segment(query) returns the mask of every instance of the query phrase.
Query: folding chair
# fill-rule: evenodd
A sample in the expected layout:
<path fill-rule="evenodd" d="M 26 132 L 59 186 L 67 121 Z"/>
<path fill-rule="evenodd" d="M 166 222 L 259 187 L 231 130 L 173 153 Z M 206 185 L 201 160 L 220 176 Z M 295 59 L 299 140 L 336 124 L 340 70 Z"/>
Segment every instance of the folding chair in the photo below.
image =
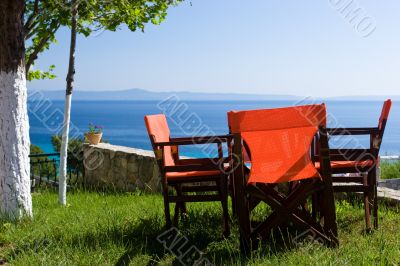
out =
<path fill-rule="evenodd" d="M 302 234 L 310 234 L 329 245 L 334 246 L 338 245 L 336 218 L 330 168 L 328 141 L 325 128 L 326 122 L 326 110 L 324 104 L 283 108 L 232 112 L 228 112 L 228 122 L 233 135 L 234 181 L 234 197 L 240 230 L 241 246 L 242 250 L 247 251 L 253 246 L 255 240 L 259 238 L 266 238 L 274 228 L 285 226 L 289 222 L 301 230 Z M 316 192 L 319 196 L 321 210 L 319 219 L 313 219 L 310 212 L 304 207 L 304 202 Z M 253 221 L 252 212 L 260 202 L 267 203 L 274 211 L 262 222 Z M 318 142 L 321 153 L 320 159 L 322 167 L 319 172 L 312 163 L 310 148 L 315 134 L 319 134 Z M 278 184 L 292 182 L 298 183 L 290 192 L 283 192 Z M 248 155 L 251 166 L 247 167 L 244 158 L 245 151 Z"/>
<path fill-rule="evenodd" d="M 384 102 L 377 127 L 347 128 L 328 128 L 327 131 L 330 136 L 339 136 L 369 135 L 370 141 L 369 147 L 365 149 L 355 148 L 349 148 L 331 149 L 330 154 L 332 173 L 337 175 L 333 176 L 332 181 L 334 184 L 334 192 L 360 192 L 364 194 L 364 203 L 366 227 L 367 231 L 371 230 L 371 210 L 374 217 L 374 228 L 378 229 L 378 209 L 377 186 L 377 170 L 379 166 L 379 152 L 392 103 L 393 102 L 389 99 Z M 318 153 L 315 159 L 318 161 Z M 316 166 L 319 167 L 319 163 L 317 161 Z M 345 174 L 352 174 L 346 177 Z"/>
<path fill-rule="evenodd" d="M 229 173 L 223 166 L 229 160 L 223 157 L 223 153 L 222 144 L 232 141 L 229 136 L 209 136 L 178 138 L 171 138 L 166 118 L 162 113 L 157 115 L 149 115 L 144 118 L 150 139 L 161 174 L 165 216 L 167 229 L 172 226 L 169 203 L 175 203 L 175 211 L 173 225 L 177 226 L 179 214 L 186 214 L 185 202 L 196 202 L 221 201 L 223 212 L 224 236 L 228 236 L 230 231 L 229 227 L 228 200 L 228 179 Z M 185 159 L 179 158 L 179 146 L 184 145 L 211 144 L 214 143 L 217 145 L 218 153 L 218 158 Z M 170 195 L 170 188 L 174 188 L 177 195 Z M 194 194 L 194 192 L 201 192 L 201 194 Z"/>

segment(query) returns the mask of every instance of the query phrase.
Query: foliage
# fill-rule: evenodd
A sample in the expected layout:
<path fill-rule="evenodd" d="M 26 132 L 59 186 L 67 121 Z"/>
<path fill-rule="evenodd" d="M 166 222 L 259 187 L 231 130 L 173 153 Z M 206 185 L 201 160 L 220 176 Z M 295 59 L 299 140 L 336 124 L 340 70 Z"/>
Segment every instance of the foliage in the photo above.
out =
<path fill-rule="evenodd" d="M 41 147 L 33 144 L 31 144 L 30 147 L 30 153 L 31 155 L 36 154 L 43 154 L 45 153 Z"/>
<path fill-rule="evenodd" d="M 67 10 L 63 10 L 58 7 L 58 1 L 56 0 L 45 1 L 41 0 L 25 0 L 24 26 L 26 49 L 25 58 L 27 77 L 28 80 L 46 78 L 54 78 L 52 72 L 55 66 L 50 66 L 48 71 L 35 70 L 30 73 L 31 68 L 38 57 L 38 55 L 44 51 L 49 49 L 51 43 L 56 43 L 55 35 L 58 29 L 63 25 L 68 25 L 68 14 Z"/>
<path fill-rule="evenodd" d="M 82 146 L 84 141 L 83 138 L 77 137 L 69 139 L 68 148 L 67 165 L 69 170 L 75 178 L 78 178 L 78 173 L 82 173 L 84 171 L 83 166 L 82 159 L 83 161 L 83 153 Z M 60 152 L 61 147 L 62 137 L 61 135 L 53 135 L 51 138 L 51 143 L 52 141 L 53 148 L 56 152 Z"/>
<path fill-rule="evenodd" d="M 69 139 L 68 148 L 68 152 L 74 154 L 78 154 L 82 149 L 83 142 L 84 142 L 82 138 L 78 137 L 74 137 L 76 138 L 71 138 Z M 53 135 L 51 138 L 51 140 L 53 147 L 56 152 L 60 152 L 61 147 L 62 137 L 61 135 Z"/>
<path fill-rule="evenodd" d="M 137 193 L 111 194 L 104 194 L 88 192 L 75 192 L 69 194 L 69 204 L 67 208 L 61 206 L 54 200 L 58 196 L 51 192 L 33 193 L 33 202 L 34 220 L 27 220 L 16 224 L 0 223 L 0 257 L 11 265 L 180 265 L 176 258 L 156 240 L 158 235 L 164 232 L 163 200 L 161 195 L 141 195 Z M 189 211 L 187 220 L 181 221 L 178 227 L 182 234 L 188 238 L 188 246 L 196 245 L 214 265 L 399 265 L 400 261 L 400 218 L 399 207 L 392 209 L 380 205 L 380 229 L 371 234 L 364 234 L 364 213 L 361 202 L 353 206 L 345 202 L 337 203 L 340 244 L 339 248 L 330 248 L 314 243 L 302 243 L 294 247 L 284 245 L 281 236 L 276 236 L 273 241 L 267 243 L 247 257 L 240 254 L 237 225 L 234 221 L 231 237 L 222 238 L 221 207 L 218 202 L 210 203 L 193 203 L 187 205 Z"/>
<path fill-rule="evenodd" d="M 27 80 L 31 81 L 32 80 L 39 80 L 48 79 L 52 79 L 56 78 L 56 75 L 52 73 L 55 68 L 55 65 L 51 65 L 48 71 L 37 70 L 33 70 L 31 69 L 28 73 Z"/>
<path fill-rule="evenodd" d="M 84 142 L 83 138 L 77 137 L 73 138 L 69 138 L 68 148 L 68 154 L 67 158 L 68 160 L 67 164 L 70 171 L 74 172 L 78 172 L 82 173 L 83 169 L 83 163 L 82 165 L 83 156 L 83 152 L 82 147 Z M 62 137 L 61 135 L 53 135 L 51 139 L 52 144 L 54 149 L 56 152 L 60 152 L 61 147 Z"/>
<path fill-rule="evenodd" d="M 395 161 L 397 162 L 381 162 L 380 166 L 381 174 L 381 179 L 389 179 L 400 178 L 400 161 Z"/>
<path fill-rule="evenodd" d="M 88 128 L 89 129 L 88 133 L 94 134 L 98 134 L 103 132 L 103 126 L 99 125 L 95 125 L 91 123 L 89 123 Z"/>
<path fill-rule="evenodd" d="M 169 6 L 178 4 L 184 0 L 77 0 L 79 16 L 77 31 L 87 37 L 92 33 L 104 30 L 116 31 L 121 25 L 125 25 L 132 31 L 139 29 L 143 31 L 147 23 L 159 24 L 165 19 Z M 72 1 L 64 0 L 25 0 L 26 5 L 24 17 L 24 26 L 26 46 L 26 62 L 27 78 L 30 80 L 34 79 L 53 78 L 55 77 L 53 73 L 54 67 L 52 64 L 47 71 L 36 70 L 29 72 L 37 59 L 39 54 L 50 48 L 50 45 L 57 42 L 55 35 L 59 28 L 63 26 L 70 27 L 71 5 Z"/>
<path fill-rule="evenodd" d="M 57 163 L 52 161 L 50 157 L 44 156 L 40 156 L 42 157 L 31 157 L 30 160 L 32 174 L 44 177 L 52 177 L 56 175 L 57 170 Z M 31 143 L 30 150 L 30 155 L 45 154 L 45 153 L 42 148 L 36 145 L 32 144 Z"/>

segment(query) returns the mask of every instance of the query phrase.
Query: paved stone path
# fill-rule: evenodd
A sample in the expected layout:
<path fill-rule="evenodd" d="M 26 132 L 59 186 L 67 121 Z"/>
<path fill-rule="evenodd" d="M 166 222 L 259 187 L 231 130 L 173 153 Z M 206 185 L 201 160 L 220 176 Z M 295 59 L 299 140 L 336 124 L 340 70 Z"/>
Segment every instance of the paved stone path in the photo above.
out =
<path fill-rule="evenodd" d="M 382 199 L 386 199 L 389 200 L 394 203 L 399 203 L 400 205 L 400 190 L 387 187 L 386 186 L 385 188 L 386 184 L 382 184 L 384 183 L 380 181 L 378 185 L 378 198 Z M 360 184 L 354 183 L 335 183 L 338 185 L 358 185 Z"/>
<path fill-rule="evenodd" d="M 392 188 L 380 187 L 378 185 L 378 198 L 384 198 L 389 199 L 397 203 L 400 203 L 400 190 L 390 189 Z"/>

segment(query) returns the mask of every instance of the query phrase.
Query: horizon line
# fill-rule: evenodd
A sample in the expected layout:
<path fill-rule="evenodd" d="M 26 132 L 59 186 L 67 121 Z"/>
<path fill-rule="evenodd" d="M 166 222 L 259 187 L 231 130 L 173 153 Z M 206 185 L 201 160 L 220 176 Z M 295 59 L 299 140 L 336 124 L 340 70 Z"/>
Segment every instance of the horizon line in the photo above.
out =
<path fill-rule="evenodd" d="M 74 92 L 108 92 L 112 93 L 119 92 L 125 92 L 135 90 L 140 90 L 144 92 L 153 93 L 182 93 L 205 94 L 232 94 L 237 95 L 260 96 L 285 96 L 301 98 L 308 98 L 306 97 L 323 99 L 332 98 L 338 98 L 347 97 L 351 98 L 360 97 L 400 97 L 400 94 L 393 94 L 389 95 L 379 94 L 370 94 L 364 95 L 354 94 L 348 95 L 326 96 L 315 96 L 307 95 L 285 94 L 276 94 L 272 93 L 270 94 L 254 93 L 232 92 L 211 92 L 189 91 L 176 91 L 172 90 L 168 91 L 161 91 L 151 90 L 139 88 L 132 88 L 128 89 L 108 90 L 97 90 L 93 89 L 85 90 L 74 90 Z M 64 89 L 54 89 L 48 90 L 32 89 L 33 91 L 48 92 L 64 92 Z"/>

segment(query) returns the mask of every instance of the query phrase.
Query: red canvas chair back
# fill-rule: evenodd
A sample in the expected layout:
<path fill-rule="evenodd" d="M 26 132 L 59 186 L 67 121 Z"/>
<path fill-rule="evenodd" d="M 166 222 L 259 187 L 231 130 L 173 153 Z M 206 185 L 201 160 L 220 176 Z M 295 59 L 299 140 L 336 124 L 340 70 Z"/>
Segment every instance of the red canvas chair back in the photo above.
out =
<path fill-rule="evenodd" d="M 239 133 L 249 150 L 251 163 L 251 168 L 248 183 L 275 183 L 286 182 L 310 178 L 320 177 L 318 171 L 314 166 L 311 160 L 310 153 L 310 149 L 311 143 L 320 126 L 326 126 L 326 109 L 324 104 L 318 105 L 310 105 L 285 108 L 269 109 L 232 112 L 228 112 L 228 121 L 232 134 Z"/>
<path fill-rule="evenodd" d="M 384 129 L 385 131 L 386 122 L 388 118 L 392 104 L 392 103 L 391 99 L 389 99 L 385 101 L 383 106 L 382 108 L 381 115 L 380 115 L 378 127 L 381 133 L 380 134 L 381 136 L 379 137 L 383 137 Z"/>
<path fill-rule="evenodd" d="M 170 139 L 170 132 L 165 115 L 163 114 L 158 114 L 156 115 L 148 115 L 144 117 L 148 133 L 152 142 L 153 148 L 155 150 L 159 149 L 153 144 L 156 142 L 168 142 Z M 171 146 L 164 146 L 164 166 L 170 166 L 174 165 L 174 160 L 172 154 Z"/>

